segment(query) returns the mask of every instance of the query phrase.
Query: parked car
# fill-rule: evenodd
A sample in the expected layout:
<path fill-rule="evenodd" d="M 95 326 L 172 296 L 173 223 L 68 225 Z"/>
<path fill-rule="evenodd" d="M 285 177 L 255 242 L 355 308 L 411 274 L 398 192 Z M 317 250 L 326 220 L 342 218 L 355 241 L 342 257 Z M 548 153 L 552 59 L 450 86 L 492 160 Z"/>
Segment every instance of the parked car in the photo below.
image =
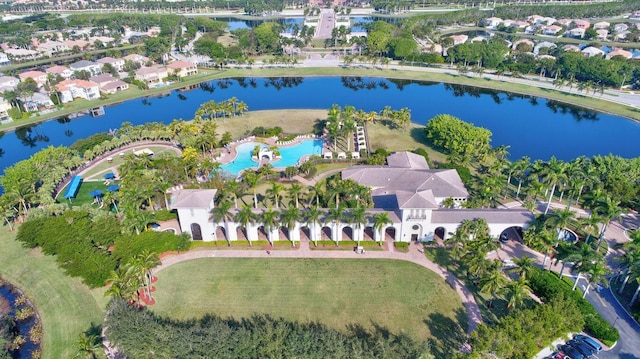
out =
<path fill-rule="evenodd" d="M 569 345 L 563 345 L 560 347 L 560 351 L 573 359 L 586 359 L 584 355 L 583 355 L 576 349 Z"/>
<path fill-rule="evenodd" d="M 550 359 L 571 359 L 568 356 L 562 353 L 558 352 L 554 352 L 547 358 Z"/>
<path fill-rule="evenodd" d="M 583 342 L 576 339 L 572 339 L 567 342 L 567 344 L 575 348 L 576 349 L 587 358 L 593 355 L 596 351 L 588 345 Z"/>
<path fill-rule="evenodd" d="M 588 345 L 595 350 L 595 353 L 599 353 L 602 349 L 602 345 L 592 338 L 588 336 L 580 334 L 579 334 L 574 337 L 574 338 Z"/>

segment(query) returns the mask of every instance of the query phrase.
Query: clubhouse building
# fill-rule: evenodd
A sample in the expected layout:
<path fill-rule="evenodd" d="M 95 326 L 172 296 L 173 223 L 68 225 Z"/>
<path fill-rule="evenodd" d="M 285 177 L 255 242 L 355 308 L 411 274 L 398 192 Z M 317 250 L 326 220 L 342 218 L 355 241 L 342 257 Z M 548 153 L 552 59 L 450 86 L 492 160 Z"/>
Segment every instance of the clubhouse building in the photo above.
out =
<path fill-rule="evenodd" d="M 337 241 L 357 239 L 363 240 L 408 242 L 413 241 L 431 241 L 438 237 L 445 240 L 451 232 L 455 232 L 461 221 L 483 218 L 487 221 L 492 236 L 497 237 L 509 227 L 524 228 L 535 218 L 530 211 L 519 209 L 463 209 L 462 205 L 470 196 L 455 169 L 430 169 L 424 157 L 410 152 L 397 152 L 387 157 L 387 165 L 377 166 L 366 166 L 356 165 L 342 171 L 342 179 L 350 179 L 371 188 L 375 208 L 367 209 L 366 225 L 358 225 L 353 223 L 330 221 L 322 216 L 317 223 L 296 222 L 290 231 L 287 227 L 266 228 L 259 222 L 243 225 L 232 220 L 215 223 L 210 219 L 216 193 L 215 189 L 188 189 L 176 188 L 170 191 L 170 208 L 177 210 L 181 231 L 190 233 L 194 240 L 212 241 L 217 240 L 283 240 L 298 241 L 302 238 Z M 391 222 L 384 224 L 380 230 L 376 230 L 374 215 L 386 211 Z M 253 209 L 257 219 L 265 209 Z"/>

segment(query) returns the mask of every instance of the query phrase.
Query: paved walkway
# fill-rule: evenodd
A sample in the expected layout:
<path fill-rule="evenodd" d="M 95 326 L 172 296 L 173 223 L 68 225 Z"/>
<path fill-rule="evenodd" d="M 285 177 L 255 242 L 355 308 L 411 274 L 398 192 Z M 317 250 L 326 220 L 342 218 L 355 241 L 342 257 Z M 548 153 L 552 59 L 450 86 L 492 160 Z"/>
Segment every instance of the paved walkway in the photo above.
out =
<path fill-rule="evenodd" d="M 250 249 L 246 250 L 223 250 L 199 249 L 180 254 L 167 256 L 162 259 L 162 264 L 155 270 L 158 271 L 180 262 L 198 258 L 273 258 L 342 258 L 365 259 L 393 259 L 410 261 L 426 268 L 434 272 L 445 280 L 459 295 L 466 310 L 468 318 L 468 333 L 472 333 L 482 321 L 480 310 L 472 294 L 459 279 L 441 267 L 427 259 L 421 250 L 422 244 L 411 243 L 408 253 L 385 251 L 368 251 L 364 254 L 357 254 L 353 251 L 343 250 L 311 250 L 308 241 L 301 241 L 299 249 L 285 250 L 273 250 L 267 253 L 267 251 Z"/>

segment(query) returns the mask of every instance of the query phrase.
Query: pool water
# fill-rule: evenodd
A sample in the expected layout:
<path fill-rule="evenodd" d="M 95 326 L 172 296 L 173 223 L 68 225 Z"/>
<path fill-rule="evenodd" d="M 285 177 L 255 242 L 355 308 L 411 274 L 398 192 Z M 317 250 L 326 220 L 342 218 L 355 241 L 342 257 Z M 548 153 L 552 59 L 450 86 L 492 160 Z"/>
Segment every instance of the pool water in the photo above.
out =
<path fill-rule="evenodd" d="M 287 147 L 280 147 L 281 158 L 271 163 L 276 168 L 284 168 L 296 165 L 301 158 L 308 155 L 322 155 L 323 140 L 306 140 L 296 145 Z M 236 147 L 237 156 L 233 162 L 221 166 L 222 170 L 236 175 L 240 174 L 243 170 L 250 168 L 257 168 L 258 164 L 250 157 L 255 146 L 268 147 L 267 145 L 257 142 L 247 142 Z"/>

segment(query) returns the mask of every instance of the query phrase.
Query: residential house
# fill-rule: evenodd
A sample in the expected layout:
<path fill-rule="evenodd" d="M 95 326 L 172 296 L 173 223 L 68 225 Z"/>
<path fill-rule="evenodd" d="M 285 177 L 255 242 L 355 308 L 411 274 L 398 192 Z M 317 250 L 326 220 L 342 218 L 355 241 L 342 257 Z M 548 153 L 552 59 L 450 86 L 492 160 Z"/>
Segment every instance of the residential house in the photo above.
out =
<path fill-rule="evenodd" d="M 89 48 L 91 44 L 87 41 L 83 40 L 66 40 L 62 42 L 64 42 L 70 50 L 73 50 L 77 45 L 77 48 L 81 50 L 85 50 Z"/>
<path fill-rule="evenodd" d="M 512 45 L 512 49 L 514 49 L 514 50 L 518 48 L 518 45 L 523 44 L 529 45 L 532 49 L 534 48 L 535 44 L 532 40 L 526 39 L 521 39 L 517 41 L 515 41 Z"/>
<path fill-rule="evenodd" d="M 138 54 L 129 54 L 131 55 L 124 56 L 124 60 L 127 60 L 140 65 L 141 66 L 145 66 L 150 60 L 149 58 Z"/>
<path fill-rule="evenodd" d="M 41 53 L 35 50 L 23 49 L 8 48 L 3 51 L 11 58 L 18 61 L 23 61 L 34 60 L 40 57 Z"/>
<path fill-rule="evenodd" d="M 580 52 L 581 50 L 579 46 L 575 45 L 573 45 L 569 44 L 562 47 L 562 49 L 566 52 Z"/>
<path fill-rule="evenodd" d="M 168 78 L 168 72 L 166 68 L 162 67 L 142 67 L 136 71 L 135 79 L 139 80 L 147 84 L 147 85 L 151 85 L 155 84 L 162 83 L 167 76 Z"/>
<path fill-rule="evenodd" d="M 125 64 L 125 60 L 121 58 L 103 57 L 105 58 L 98 59 L 97 62 L 103 65 L 105 64 L 109 64 L 112 66 L 119 72 L 123 71 L 124 66 Z"/>
<path fill-rule="evenodd" d="M 0 66 L 6 66 L 11 65 L 11 61 L 9 59 L 7 54 L 3 52 L 0 52 Z"/>
<path fill-rule="evenodd" d="M 625 58 L 626 59 L 630 59 L 634 56 L 633 55 L 630 51 L 628 51 L 621 49 L 616 49 L 610 52 L 606 55 L 606 59 L 610 59 L 616 56 L 621 56 Z"/>
<path fill-rule="evenodd" d="M 121 80 L 114 77 L 108 73 L 103 73 L 103 74 L 92 77 L 89 80 L 99 85 L 100 91 L 105 93 L 112 94 L 121 91 L 123 91 L 129 88 L 129 84 Z"/>
<path fill-rule="evenodd" d="M 39 86 L 43 86 L 47 81 L 47 75 L 45 72 L 39 71 L 28 71 L 19 74 L 20 80 L 24 81 L 29 78 L 33 79 L 38 85 Z"/>
<path fill-rule="evenodd" d="M 43 108 L 50 108 L 54 106 L 53 102 L 47 93 L 41 92 L 35 92 L 29 96 L 21 98 L 23 105 L 26 111 L 31 112 L 36 112 Z"/>
<path fill-rule="evenodd" d="M 597 30 L 600 29 L 607 29 L 610 27 L 610 23 L 605 21 L 601 21 L 594 24 L 593 25 L 593 29 Z"/>
<path fill-rule="evenodd" d="M 491 17 L 483 20 L 483 25 L 488 28 L 495 29 L 497 28 L 497 26 L 503 23 L 503 19 L 496 17 Z"/>
<path fill-rule="evenodd" d="M 197 74 L 197 66 L 191 63 L 184 61 L 174 61 L 167 66 L 169 73 L 175 75 L 179 78 L 185 77 Z"/>
<path fill-rule="evenodd" d="M 629 26 L 627 24 L 623 23 L 618 23 L 614 25 L 614 31 L 617 33 L 623 32 L 628 30 Z"/>
<path fill-rule="evenodd" d="M 599 40 L 605 40 L 607 39 L 609 34 L 609 30 L 607 29 L 599 29 L 595 31 L 597 35 L 596 38 Z"/>
<path fill-rule="evenodd" d="M 533 53 L 537 55 L 542 48 L 546 48 L 549 50 L 557 47 L 558 46 L 554 43 L 547 41 L 542 41 L 540 42 L 534 46 L 533 51 Z"/>
<path fill-rule="evenodd" d="M 568 26 L 574 21 L 570 19 L 560 19 L 556 21 L 559 24 L 566 27 L 570 27 Z"/>
<path fill-rule="evenodd" d="M 102 73 L 102 64 L 101 64 L 94 62 L 85 60 L 81 60 L 73 63 L 69 65 L 70 69 L 75 72 L 78 71 L 86 71 L 92 75 L 96 75 Z"/>
<path fill-rule="evenodd" d="M 56 54 L 70 50 L 66 44 L 62 42 L 56 41 L 48 41 L 38 45 L 36 49 L 40 52 L 50 57 Z"/>
<path fill-rule="evenodd" d="M 542 31 L 543 35 L 551 36 L 555 36 L 563 29 L 561 26 L 555 25 L 544 27 Z"/>
<path fill-rule="evenodd" d="M 456 45 L 464 43 L 468 40 L 468 36 L 463 34 L 458 34 L 460 35 L 454 35 L 449 37 L 453 40 L 453 44 Z"/>
<path fill-rule="evenodd" d="M 582 53 L 583 54 L 588 57 L 602 56 L 605 54 L 602 50 L 592 46 L 588 46 L 590 47 L 587 47 L 581 51 Z"/>
<path fill-rule="evenodd" d="M 573 28 L 568 31 L 569 36 L 575 38 L 583 38 L 586 30 L 583 28 Z"/>
<path fill-rule="evenodd" d="M 65 79 L 70 79 L 73 75 L 73 71 L 68 68 L 69 67 L 57 65 L 47 68 L 45 71 L 54 75 L 58 76 L 58 75 Z"/>
<path fill-rule="evenodd" d="M 640 10 L 636 11 L 634 11 L 630 16 L 629 14 L 629 19 L 640 19 Z"/>
<path fill-rule="evenodd" d="M 91 44 L 93 45 L 97 41 L 101 42 L 104 46 L 109 47 L 113 46 L 115 44 L 115 40 L 113 37 L 103 36 L 95 36 L 89 38 Z"/>
<path fill-rule="evenodd" d="M 6 91 L 11 91 L 15 90 L 15 89 L 20 82 L 18 78 L 10 76 L 0 76 L 0 93 L 4 93 Z"/>
<path fill-rule="evenodd" d="M 12 121 L 12 120 L 9 115 L 9 111 L 12 107 L 10 103 L 5 100 L 5 99 L 0 97 L 0 123 L 4 124 Z"/>
<path fill-rule="evenodd" d="M 66 103 L 78 98 L 82 98 L 88 100 L 96 99 L 100 97 L 100 93 L 99 86 L 95 82 L 76 79 L 74 80 L 64 80 L 56 85 L 56 89 L 58 92 L 61 103 Z"/>
<path fill-rule="evenodd" d="M 578 19 L 579 20 L 574 20 L 572 23 L 574 28 L 577 28 L 585 30 L 589 28 L 591 24 L 590 23 L 590 22 L 586 20 Z"/>

